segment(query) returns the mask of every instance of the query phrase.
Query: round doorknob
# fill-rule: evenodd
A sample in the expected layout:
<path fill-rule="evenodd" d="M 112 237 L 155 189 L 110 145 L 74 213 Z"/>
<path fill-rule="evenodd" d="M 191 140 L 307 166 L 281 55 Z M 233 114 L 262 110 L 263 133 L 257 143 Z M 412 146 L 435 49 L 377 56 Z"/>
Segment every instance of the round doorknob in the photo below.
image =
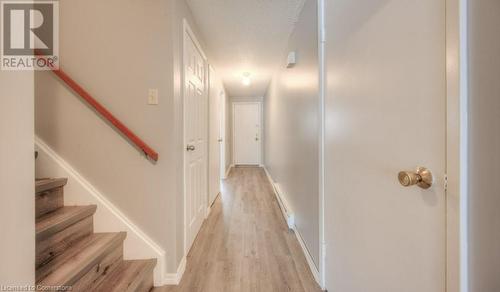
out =
<path fill-rule="evenodd" d="M 195 151 L 196 149 L 197 148 L 193 145 L 187 145 L 186 150 L 189 151 Z"/>
<path fill-rule="evenodd" d="M 423 167 L 418 167 L 416 172 L 410 171 L 403 171 L 398 174 L 398 179 L 401 185 L 405 187 L 409 187 L 415 185 L 416 185 L 424 189 L 428 189 L 432 186 L 433 182 L 433 177 L 431 171 Z"/>

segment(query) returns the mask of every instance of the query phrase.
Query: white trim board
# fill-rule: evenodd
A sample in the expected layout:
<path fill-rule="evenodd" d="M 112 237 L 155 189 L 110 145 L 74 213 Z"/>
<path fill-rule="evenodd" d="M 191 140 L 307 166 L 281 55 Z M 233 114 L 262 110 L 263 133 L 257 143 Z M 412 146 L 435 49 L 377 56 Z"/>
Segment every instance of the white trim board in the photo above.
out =
<path fill-rule="evenodd" d="M 270 183 L 273 188 L 276 198 L 280 207 L 280 209 L 284 218 L 287 223 L 288 227 L 293 230 L 295 225 L 294 215 L 288 203 L 286 202 L 282 192 L 279 186 L 272 178 L 266 167 L 263 167 L 263 168 Z"/>
<path fill-rule="evenodd" d="M 234 167 L 234 166 L 232 163 L 227 169 L 227 171 L 225 173 L 225 177 L 222 179 L 227 179 L 230 173 Z"/>
<path fill-rule="evenodd" d="M 316 282 L 321 286 L 320 281 L 320 275 L 318 269 L 315 264 L 312 258 L 300 233 L 295 224 L 294 215 L 293 211 L 289 206 L 282 191 L 279 187 L 279 184 L 275 183 L 271 176 L 266 167 L 263 168 L 272 187 L 273 187 L 274 193 L 278 202 L 284 218 L 288 225 L 290 229 L 292 229 L 301 247 L 309 267 L 312 274 Z"/>
<path fill-rule="evenodd" d="M 468 280 L 468 216 L 468 147 L 468 61 L 467 0 L 446 0 L 446 96 L 446 171 L 447 179 L 446 204 L 446 292 L 468 292 Z"/>
<path fill-rule="evenodd" d="M 182 279 L 184 273 L 186 269 L 186 265 L 187 261 L 186 257 L 184 256 L 179 265 L 176 273 L 172 273 L 166 274 L 166 275 L 163 280 L 162 286 L 167 285 L 179 285 Z"/>
<path fill-rule="evenodd" d="M 223 84 L 222 92 L 220 93 L 221 107 L 221 113 L 220 136 L 221 140 L 222 138 L 222 142 L 220 145 L 220 160 L 221 174 L 220 172 L 221 179 L 225 179 L 226 177 L 226 164 L 228 157 L 226 157 L 227 140 L 226 126 L 227 120 L 226 111 L 227 99 L 227 95 Z"/>
<path fill-rule="evenodd" d="M 256 96 L 258 97 L 231 97 L 231 102 L 262 102 L 264 101 L 264 97 Z"/>
<path fill-rule="evenodd" d="M 166 253 L 158 244 L 147 235 L 137 226 L 117 207 L 113 204 L 85 178 L 41 139 L 35 136 L 35 146 L 39 153 L 37 161 L 37 175 L 43 177 L 63 177 L 68 178 L 68 182 L 65 188 L 65 205 L 84 205 L 93 204 L 97 205 L 97 210 L 94 216 L 94 228 L 95 232 L 118 232 L 123 231 L 127 232 L 127 236 L 124 242 L 124 259 L 136 259 L 157 258 L 157 264 L 154 271 L 154 280 L 155 286 L 161 286 L 165 280 L 166 272 Z"/>
<path fill-rule="evenodd" d="M 318 149 L 319 167 L 319 176 L 318 180 L 319 196 L 319 204 L 318 208 L 319 222 L 319 265 L 320 285 L 323 290 L 326 290 L 326 251 L 325 228 L 325 163 L 324 159 L 325 155 L 325 87 L 326 83 L 325 60 L 325 44 L 326 40 L 325 29 L 325 0 L 317 0 L 318 12 L 318 57 L 319 95 L 318 108 L 319 116 L 318 131 L 319 135 L 318 137 L 319 145 Z"/>

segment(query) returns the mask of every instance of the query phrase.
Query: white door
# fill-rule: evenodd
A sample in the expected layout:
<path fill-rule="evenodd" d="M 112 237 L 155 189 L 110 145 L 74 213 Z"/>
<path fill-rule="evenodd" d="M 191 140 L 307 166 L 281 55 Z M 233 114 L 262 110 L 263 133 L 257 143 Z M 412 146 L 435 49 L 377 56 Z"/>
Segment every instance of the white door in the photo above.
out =
<path fill-rule="evenodd" d="M 184 100 L 185 154 L 185 199 L 186 249 L 189 250 L 205 218 L 207 202 L 207 136 L 208 114 L 206 76 L 207 72 L 206 61 L 192 34 L 187 28 L 184 35 L 184 72 L 185 77 Z"/>
<path fill-rule="evenodd" d="M 218 79 L 215 72 L 211 66 L 209 66 L 210 70 L 209 71 L 209 115 L 210 119 L 209 124 L 209 202 L 209 206 L 213 203 L 220 191 L 220 182 L 221 178 L 220 174 L 221 158 L 220 158 L 222 142 L 221 127 L 221 112 L 222 108 L 221 101 L 222 84 Z"/>
<path fill-rule="evenodd" d="M 327 63 L 325 177 L 326 282 L 328 291 L 372 292 L 446 292 L 446 197 L 444 187 L 446 159 L 446 84 L 445 35 L 445 0 L 354 1 L 350 0 L 326 1 L 327 34 L 326 49 Z M 418 186 L 404 187 L 398 182 L 398 173 L 403 170 L 414 171 L 420 166 L 426 167 L 432 171 L 435 181 L 429 190 Z"/>
<path fill-rule="evenodd" d="M 258 102 L 239 102 L 233 104 L 234 150 L 234 161 L 235 165 L 261 165 L 261 104 Z"/>

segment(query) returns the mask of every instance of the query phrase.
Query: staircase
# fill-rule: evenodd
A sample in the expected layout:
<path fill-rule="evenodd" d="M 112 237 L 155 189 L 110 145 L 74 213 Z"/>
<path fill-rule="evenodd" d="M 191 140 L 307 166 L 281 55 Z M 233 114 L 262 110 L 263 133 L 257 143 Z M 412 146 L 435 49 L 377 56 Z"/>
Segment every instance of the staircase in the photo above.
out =
<path fill-rule="evenodd" d="M 96 206 L 64 206 L 64 188 L 68 179 L 57 178 L 55 179 L 36 179 L 36 212 L 36 283 L 42 287 L 71 286 L 73 291 L 100 291 L 111 292 L 138 291 L 136 292 L 150 291 L 153 287 L 153 270 L 156 264 L 156 259 L 127 261 L 123 259 L 123 243 L 126 236 L 126 232 L 112 233 L 93 233 L 93 216 L 96 211 Z"/>

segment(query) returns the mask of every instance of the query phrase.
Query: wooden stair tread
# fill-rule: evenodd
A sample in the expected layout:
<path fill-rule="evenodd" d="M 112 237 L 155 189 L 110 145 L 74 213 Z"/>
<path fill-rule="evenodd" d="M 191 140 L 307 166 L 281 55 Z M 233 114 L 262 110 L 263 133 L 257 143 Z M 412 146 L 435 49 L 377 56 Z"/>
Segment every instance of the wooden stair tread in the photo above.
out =
<path fill-rule="evenodd" d="M 35 181 L 35 185 L 36 193 L 44 192 L 52 189 L 64 186 L 67 184 L 67 178 L 45 178 L 41 179 L 36 179 Z"/>
<path fill-rule="evenodd" d="M 95 205 L 88 206 L 73 206 L 63 207 L 53 212 L 44 215 L 36 220 L 36 239 L 39 240 L 43 239 L 68 227 L 74 224 L 87 217 L 92 216 L 96 212 L 97 206 Z"/>
<path fill-rule="evenodd" d="M 126 292 L 138 291 L 142 283 L 146 280 L 148 275 L 152 275 L 156 263 L 156 259 L 151 259 L 149 260 L 131 260 L 122 262 L 120 266 L 107 276 L 103 283 L 97 287 L 94 291 L 105 292 Z"/>
<path fill-rule="evenodd" d="M 72 285 L 77 281 L 109 253 L 120 246 L 127 234 L 124 231 L 119 233 L 102 233 L 94 234 L 74 245 L 52 261 L 51 271 L 42 279 L 37 284 L 47 286 Z"/>

